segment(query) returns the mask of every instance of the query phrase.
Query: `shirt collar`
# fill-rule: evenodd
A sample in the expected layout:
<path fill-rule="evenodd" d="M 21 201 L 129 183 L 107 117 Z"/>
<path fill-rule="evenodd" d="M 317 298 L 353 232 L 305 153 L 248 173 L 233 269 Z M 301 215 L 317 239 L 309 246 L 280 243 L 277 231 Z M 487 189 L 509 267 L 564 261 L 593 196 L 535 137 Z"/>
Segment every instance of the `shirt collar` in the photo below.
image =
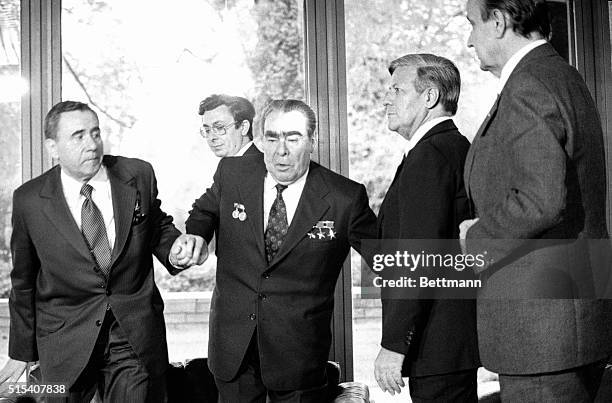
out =
<path fill-rule="evenodd" d="M 65 192 L 65 196 L 69 197 L 69 195 L 75 196 L 79 197 L 83 183 L 67 174 L 64 170 L 61 170 L 61 179 L 63 188 Z M 97 173 L 87 182 L 95 189 L 99 189 L 103 184 L 108 182 L 108 177 L 106 169 L 102 164 Z"/>
<path fill-rule="evenodd" d="M 440 123 L 444 121 L 452 119 L 452 116 L 442 116 L 430 120 L 424 123 L 417 129 L 412 137 L 408 140 L 404 151 L 404 155 L 407 155 L 426 134 L 434 127 Z"/>
<path fill-rule="evenodd" d="M 503 89 L 511 74 L 514 70 L 518 64 L 529 52 L 537 47 L 547 43 L 547 40 L 541 39 L 531 42 L 520 49 L 508 60 L 502 69 L 499 80 L 497 93 L 499 94 Z"/>
<path fill-rule="evenodd" d="M 243 156 L 248 148 L 253 144 L 253 142 L 252 140 L 247 143 L 234 155 L 232 156 L 236 157 Z"/>
<path fill-rule="evenodd" d="M 292 183 L 287 185 L 287 189 L 292 188 L 303 188 L 307 177 L 309 172 L 309 166 L 306 171 L 302 176 Z M 264 182 L 264 188 L 269 189 L 275 188 L 278 183 L 272 177 L 269 173 L 266 173 L 265 181 Z"/>

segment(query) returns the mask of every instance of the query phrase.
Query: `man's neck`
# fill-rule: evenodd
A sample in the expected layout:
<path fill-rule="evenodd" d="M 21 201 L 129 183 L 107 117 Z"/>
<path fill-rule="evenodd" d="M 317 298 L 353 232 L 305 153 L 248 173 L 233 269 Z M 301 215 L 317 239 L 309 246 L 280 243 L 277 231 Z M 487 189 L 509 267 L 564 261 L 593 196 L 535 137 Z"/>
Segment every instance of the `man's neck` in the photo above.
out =
<path fill-rule="evenodd" d="M 510 59 L 510 58 L 524 47 L 540 39 L 544 39 L 539 35 L 531 34 L 529 38 L 524 37 L 513 32 L 511 32 L 504 38 L 499 50 L 500 50 L 500 56 L 501 62 L 497 68 L 491 70 L 491 73 L 500 78 L 503 69 Z"/>

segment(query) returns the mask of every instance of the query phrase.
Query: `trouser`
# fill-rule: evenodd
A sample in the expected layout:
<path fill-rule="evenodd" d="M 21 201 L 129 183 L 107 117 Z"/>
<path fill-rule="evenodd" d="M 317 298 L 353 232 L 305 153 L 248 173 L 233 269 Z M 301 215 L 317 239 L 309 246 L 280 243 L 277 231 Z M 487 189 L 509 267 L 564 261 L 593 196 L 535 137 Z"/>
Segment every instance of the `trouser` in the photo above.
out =
<path fill-rule="evenodd" d="M 505 403 L 519 402 L 524 403 L 545 403 L 549 402 L 560 403 L 579 403 L 594 402 L 600 385 L 605 366 L 606 360 L 575 368 L 551 373 L 530 375 L 506 375 L 500 374 L 501 400 Z"/>
<path fill-rule="evenodd" d="M 326 386 L 325 384 L 312 388 L 300 390 L 282 391 L 276 391 L 268 389 L 263 384 L 260 367 L 259 353 L 257 339 L 257 329 L 254 333 L 240 368 L 236 377 L 228 382 L 219 379 L 215 377 L 215 382 L 219 392 L 219 403 L 265 403 L 268 396 L 270 403 L 321 403 L 326 401 Z"/>
<path fill-rule="evenodd" d="M 167 401 L 166 394 L 165 374 L 155 378 L 151 378 L 129 343 L 125 334 L 114 317 L 111 310 L 107 310 L 98 338 L 89 361 L 69 391 L 69 397 L 47 399 L 48 402 L 59 403 L 89 403 L 97 390 L 99 398 L 104 402 L 113 403 L 117 402 L 134 403 L 162 403 Z"/>
<path fill-rule="evenodd" d="M 436 402 L 445 403 L 458 402 L 465 403 L 478 402 L 477 389 L 477 368 L 445 374 L 417 377 L 409 377 L 409 385 L 410 395 L 413 403 L 432 403 Z"/>

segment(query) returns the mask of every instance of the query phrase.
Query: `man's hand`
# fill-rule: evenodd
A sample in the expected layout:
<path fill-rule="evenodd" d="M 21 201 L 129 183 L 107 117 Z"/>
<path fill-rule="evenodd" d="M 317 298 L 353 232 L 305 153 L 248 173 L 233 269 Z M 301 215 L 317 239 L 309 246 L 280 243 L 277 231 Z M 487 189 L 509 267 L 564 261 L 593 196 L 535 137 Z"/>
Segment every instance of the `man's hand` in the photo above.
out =
<path fill-rule="evenodd" d="M 200 265 L 204 263 L 208 257 L 208 248 L 204 239 L 200 236 L 189 234 L 182 234 L 174 242 L 168 257 L 169 261 L 172 265 L 186 269 L 194 265 Z"/>
<path fill-rule="evenodd" d="M 28 364 L 27 362 L 21 361 L 16 360 L 9 358 L 7 362 L 0 372 L 0 397 L 5 397 L 9 396 L 8 389 L 8 383 L 18 382 L 20 378 L 26 369 Z"/>
<path fill-rule="evenodd" d="M 471 219 L 461 222 L 459 226 L 460 232 L 459 236 L 461 249 L 463 254 L 467 253 L 466 237 L 468 232 L 469 228 L 478 222 L 479 218 L 474 218 L 476 219 Z"/>
<path fill-rule="evenodd" d="M 383 392 L 388 392 L 392 395 L 401 393 L 401 388 L 405 386 L 401 373 L 402 366 L 405 355 L 391 351 L 381 347 L 381 348 L 374 364 L 374 372 L 376 380 Z"/>

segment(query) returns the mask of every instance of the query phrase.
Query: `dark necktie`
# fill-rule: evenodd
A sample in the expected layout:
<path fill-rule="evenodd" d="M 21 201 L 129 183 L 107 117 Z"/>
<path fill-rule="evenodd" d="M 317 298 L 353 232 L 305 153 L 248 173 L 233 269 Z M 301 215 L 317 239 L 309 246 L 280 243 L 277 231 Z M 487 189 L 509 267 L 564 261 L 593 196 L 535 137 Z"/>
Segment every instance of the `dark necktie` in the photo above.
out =
<path fill-rule="evenodd" d="M 80 192 L 85 198 L 82 206 L 81 217 L 81 229 L 90 250 L 103 274 L 108 278 L 110 271 L 111 255 L 111 251 L 103 217 L 100 211 L 92 199 L 92 195 L 93 187 L 88 184 L 84 184 Z"/>
<path fill-rule="evenodd" d="M 285 185 L 277 184 L 276 187 L 277 191 L 277 195 L 271 207 L 267 226 L 264 239 L 267 262 L 270 263 L 278 251 L 286 235 L 288 227 L 287 213 L 285 203 L 282 196 L 282 192 L 288 187 Z"/>

